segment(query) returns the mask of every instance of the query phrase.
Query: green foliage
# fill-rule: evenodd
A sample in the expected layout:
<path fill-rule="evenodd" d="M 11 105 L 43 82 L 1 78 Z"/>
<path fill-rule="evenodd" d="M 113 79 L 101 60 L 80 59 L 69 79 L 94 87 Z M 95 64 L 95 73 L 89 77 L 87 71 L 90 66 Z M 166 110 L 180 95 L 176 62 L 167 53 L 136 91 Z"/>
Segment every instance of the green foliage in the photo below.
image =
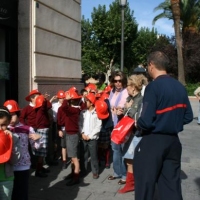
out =
<path fill-rule="evenodd" d="M 99 5 L 98 8 L 94 8 L 91 15 L 92 19 L 91 21 L 82 18 L 82 65 L 84 72 L 89 71 L 89 72 L 98 70 L 102 72 L 106 72 L 108 68 L 111 68 L 114 64 L 120 65 L 121 45 L 121 9 L 117 0 L 115 0 L 110 6 L 108 11 L 105 5 Z M 124 68 L 130 69 L 134 63 L 134 59 L 132 49 L 132 41 L 136 38 L 137 28 L 137 24 L 133 15 L 133 11 L 131 11 L 128 4 L 125 9 L 124 37 Z"/>
<path fill-rule="evenodd" d="M 143 27 L 143 28 L 140 29 L 137 35 L 137 38 L 133 41 L 132 46 L 133 50 L 133 54 L 135 58 L 135 63 L 136 65 L 141 64 L 146 65 L 146 59 L 148 54 L 150 50 L 156 43 L 158 39 L 158 35 L 157 31 L 153 29 L 151 30 L 148 28 Z M 134 67 L 136 67 L 135 65 Z"/>
<path fill-rule="evenodd" d="M 187 89 L 188 96 L 194 96 L 194 92 L 197 88 L 198 87 L 200 86 L 200 83 L 188 83 L 186 86 L 186 91 Z"/>
<path fill-rule="evenodd" d="M 197 32 L 199 32 L 200 30 L 200 1 L 198 0 L 180 0 L 180 10 L 181 14 L 180 17 L 181 27 L 183 32 L 186 31 L 191 30 Z M 165 1 L 159 4 L 154 10 L 155 11 L 161 10 L 163 12 L 154 17 L 154 18 L 152 23 L 155 24 L 157 20 L 161 19 L 162 18 L 166 18 L 170 20 L 173 20 L 173 16 L 172 11 L 170 0 L 165 0 Z"/>

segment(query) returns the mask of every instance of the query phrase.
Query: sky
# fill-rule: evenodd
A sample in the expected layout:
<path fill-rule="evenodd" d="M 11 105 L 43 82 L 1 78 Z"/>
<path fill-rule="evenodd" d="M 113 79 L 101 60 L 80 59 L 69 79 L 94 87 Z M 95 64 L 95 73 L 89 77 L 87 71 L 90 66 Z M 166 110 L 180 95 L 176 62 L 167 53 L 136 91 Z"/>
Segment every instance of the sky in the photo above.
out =
<path fill-rule="evenodd" d="M 162 11 L 153 12 L 154 8 L 164 1 L 165 0 L 127 0 L 129 4 L 130 8 L 130 9 L 134 11 L 134 16 L 138 24 L 139 29 L 142 27 L 149 27 L 150 29 L 153 27 L 157 29 L 158 34 L 164 34 L 169 36 L 174 35 L 173 22 L 172 20 L 165 19 L 161 19 L 156 22 L 154 26 L 152 25 L 152 21 L 154 17 L 162 12 Z M 99 4 L 102 5 L 106 5 L 106 8 L 109 9 L 109 5 L 115 0 L 82 0 L 81 3 L 82 11 L 82 15 L 84 15 L 86 20 L 87 18 L 91 19 L 91 13 L 93 12 L 93 8 L 96 7 L 97 8 Z"/>

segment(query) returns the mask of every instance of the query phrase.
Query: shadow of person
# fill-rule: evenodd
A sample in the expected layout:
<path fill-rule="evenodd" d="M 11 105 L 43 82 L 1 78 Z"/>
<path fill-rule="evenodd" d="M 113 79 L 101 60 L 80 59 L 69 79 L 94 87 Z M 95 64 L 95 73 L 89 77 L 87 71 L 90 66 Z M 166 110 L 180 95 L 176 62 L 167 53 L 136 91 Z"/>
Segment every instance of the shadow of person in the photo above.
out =
<path fill-rule="evenodd" d="M 180 176 L 181 180 L 184 180 L 188 178 L 188 177 L 185 173 L 185 172 L 181 170 Z"/>
<path fill-rule="evenodd" d="M 64 180 L 64 178 L 63 174 L 65 174 L 71 169 L 60 171 L 60 167 L 56 167 L 52 170 L 51 168 L 51 173 L 49 173 L 47 178 L 39 178 L 34 176 L 30 176 L 29 193 L 29 199 L 31 200 L 35 199 L 62 200 L 67 198 L 67 199 L 71 200 L 76 199 L 79 194 L 79 188 L 81 187 L 85 187 L 91 184 L 87 183 L 84 183 L 82 179 L 80 179 L 80 183 L 72 186 L 66 186 L 66 180 Z"/>
<path fill-rule="evenodd" d="M 200 177 L 199 177 L 195 179 L 195 182 L 199 188 L 200 190 Z"/>

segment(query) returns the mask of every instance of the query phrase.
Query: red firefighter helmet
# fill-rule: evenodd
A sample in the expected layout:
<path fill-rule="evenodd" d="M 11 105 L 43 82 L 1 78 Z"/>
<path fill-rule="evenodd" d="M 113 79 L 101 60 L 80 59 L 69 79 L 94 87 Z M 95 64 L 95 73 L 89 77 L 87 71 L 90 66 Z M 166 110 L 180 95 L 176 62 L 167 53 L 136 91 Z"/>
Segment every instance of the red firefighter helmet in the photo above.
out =
<path fill-rule="evenodd" d="M 18 103 L 14 100 L 8 100 L 4 103 L 4 107 L 5 105 L 8 109 L 10 113 L 17 112 L 21 110 L 19 107 Z"/>
<path fill-rule="evenodd" d="M 74 91 L 78 93 L 78 92 L 77 88 L 73 86 L 74 87 L 72 87 L 67 91 Z"/>
<path fill-rule="evenodd" d="M 101 119 L 106 119 L 109 115 L 108 107 L 105 101 L 101 100 L 97 100 L 95 104 L 95 106 L 98 118 Z"/>
<path fill-rule="evenodd" d="M 89 93 L 86 97 L 86 99 L 88 99 L 94 106 L 96 99 L 96 98 L 94 94 L 93 93 Z"/>
<path fill-rule="evenodd" d="M 66 92 L 68 92 L 68 93 L 72 100 L 73 99 L 79 99 L 83 97 L 81 96 L 77 93 L 77 92 L 73 90 L 70 90 Z"/>
<path fill-rule="evenodd" d="M 12 148 L 12 136 L 11 138 L 10 134 L 5 134 L 4 131 L 0 130 L 0 163 L 4 163 L 8 161 L 10 159 Z"/>
<path fill-rule="evenodd" d="M 100 96 L 99 100 L 103 100 L 104 102 L 104 100 L 109 98 L 109 94 L 107 93 L 102 93 L 101 98 Z"/>
<path fill-rule="evenodd" d="M 35 109 L 41 107 L 45 99 L 43 95 L 40 95 L 36 98 L 35 103 L 34 109 L 35 107 Z"/>
<path fill-rule="evenodd" d="M 103 92 L 107 93 L 111 93 L 110 92 L 112 89 L 110 85 L 106 86 L 106 87 Z"/>
<path fill-rule="evenodd" d="M 35 89 L 31 91 L 28 96 L 27 96 L 24 98 L 28 101 L 31 101 L 31 96 L 36 94 L 41 95 L 41 93 L 36 89 Z"/>
<path fill-rule="evenodd" d="M 63 90 L 59 90 L 57 93 L 57 98 L 62 99 L 66 98 L 65 97 L 65 92 Z"/>

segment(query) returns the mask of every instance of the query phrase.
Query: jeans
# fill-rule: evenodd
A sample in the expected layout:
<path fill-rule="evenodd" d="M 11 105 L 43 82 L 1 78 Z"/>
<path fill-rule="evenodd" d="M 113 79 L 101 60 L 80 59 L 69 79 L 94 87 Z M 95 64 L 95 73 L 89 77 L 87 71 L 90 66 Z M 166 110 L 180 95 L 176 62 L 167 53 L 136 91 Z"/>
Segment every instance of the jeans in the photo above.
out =
<path fill-rule="evenodd" d="M 111 143 L 111 144 L 113 152 L 113 163 L 114 175 L 112 176 L 116 177 L 120 177 L 124 180 L 126 180 L 126 166 L 124 162 L 124 160 L 122 156 L 122 148 L 120 144 L 116 144 L 112 142 Z"/>

